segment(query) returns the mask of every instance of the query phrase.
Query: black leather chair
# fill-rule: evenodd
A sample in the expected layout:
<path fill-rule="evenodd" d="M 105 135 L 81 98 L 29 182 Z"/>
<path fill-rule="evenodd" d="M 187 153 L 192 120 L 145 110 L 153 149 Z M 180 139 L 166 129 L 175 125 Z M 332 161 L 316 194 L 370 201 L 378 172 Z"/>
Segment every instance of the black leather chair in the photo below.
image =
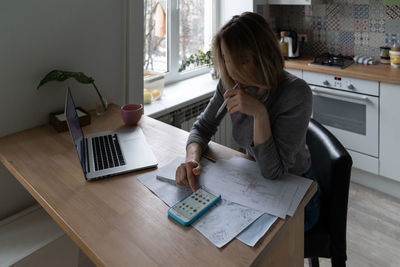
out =
<path fill-rule="evenodd" d="M 319 222 L 313 229 L 305 232 L 304 247 L 304 257 L 309 259 L 309 265 L 315 267 L 319 266 L 319 257 L 330 258 L 333 267 L 346 266 L 347 255 L 346 254 L 346 230 L 348 203 L 349 187 L 352 163 L 352 158 L 343 146 L 329 131 L 316 121 L 311 119 L 308 128 L 306 142 L 311 153 L 312 169 L 317 179 L 321 192 L 321 206 Z"/>

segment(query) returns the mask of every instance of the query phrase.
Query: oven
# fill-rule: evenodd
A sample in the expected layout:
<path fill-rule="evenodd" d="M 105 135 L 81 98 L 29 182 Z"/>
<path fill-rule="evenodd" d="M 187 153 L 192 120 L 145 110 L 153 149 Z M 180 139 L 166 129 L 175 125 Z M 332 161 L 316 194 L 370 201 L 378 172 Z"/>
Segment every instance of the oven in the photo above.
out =
<path fill-rule="evenodd" d="M 303 74 L 303 79 L 309 84 L 313 94 L 313 112 L 312 117 L 323 125 L 336 136 L 341 143 L 349 150 L 365 155 L 377 158 L 379 157 L 379 83 L 377 82 L 333 75 L 304 71 Z"/>

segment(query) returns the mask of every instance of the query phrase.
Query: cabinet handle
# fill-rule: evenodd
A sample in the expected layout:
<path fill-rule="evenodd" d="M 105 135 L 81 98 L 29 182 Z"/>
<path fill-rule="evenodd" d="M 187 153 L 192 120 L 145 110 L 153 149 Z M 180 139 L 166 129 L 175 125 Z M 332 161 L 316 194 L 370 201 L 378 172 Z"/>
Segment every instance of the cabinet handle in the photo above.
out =
<path fill-rule="evenodd" d="M 323 80 L 323 85 L 328 86 L 329 84 L 329 83 L 326 79 L 324 82 Z"/>
<path fill-rule="evenodd" d="M 351 102 L 350 99 L 363 102 L 368 102 L 369 100 L 368 96 L 362 95 L 363 96 L 344 94 L 346 93 L 334 92 L 328 92 L 316 89 L 317 88 L 312 88 L 313 93 L 317 95 L 321 95 L 321 96 L 339 99 L 347 102 Z M 355 94 L 353 93 L 352 93 L 350 94 Z"/>

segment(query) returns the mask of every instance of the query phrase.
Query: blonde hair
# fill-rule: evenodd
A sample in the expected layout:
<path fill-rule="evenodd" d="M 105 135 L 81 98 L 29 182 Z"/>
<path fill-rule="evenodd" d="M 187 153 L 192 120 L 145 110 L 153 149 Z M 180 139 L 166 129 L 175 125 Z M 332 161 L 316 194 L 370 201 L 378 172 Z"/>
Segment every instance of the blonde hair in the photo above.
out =
<path fill-rule="evenodd" d="M 225 88 L 231 88 L 234 84 L 234 82 L 228 73 L 226 67 L 221 49 L 221 41 L 227 47 L 229 55 L 232 60 L 233 69 L 240 80 L 248 82 L 249 85 L 256 86 L 268 91 L 260 92 L 266 95 L 272 89 L 276 88 L 283 73 L 284 62 L 277 39 L 272 30 L 264 18 L 256 13 L 244 12 L 239 16 L 235 16 L 222 27 L 214 36 L 212 48 L 214 65 L 220 74 Z M 255 72 L 242 67 L 240 60 L 244 53 L 248 53 L 253 59 L 255 66 Z"/>

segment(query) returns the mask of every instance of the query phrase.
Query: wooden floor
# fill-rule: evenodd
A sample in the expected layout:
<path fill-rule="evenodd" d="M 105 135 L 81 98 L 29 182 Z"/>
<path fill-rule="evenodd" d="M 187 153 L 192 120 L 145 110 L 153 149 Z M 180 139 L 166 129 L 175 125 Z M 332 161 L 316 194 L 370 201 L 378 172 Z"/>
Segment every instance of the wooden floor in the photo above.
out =
<path fill-rule="evenodd" d="M 379 267 L 400 267 L 400 200 L 395 198 L 355 183 L 351 183 L 349 195 L 347 234 L 347 253 L 348 257 L 347 264 L 348 267 L 366 267 L 370 266 Z M 326 267 L 331 266 L 330 260 L 324 259 L 320 259 L 320 267 Z M 305 266 L 309 265 L 305 260 Z"/>

